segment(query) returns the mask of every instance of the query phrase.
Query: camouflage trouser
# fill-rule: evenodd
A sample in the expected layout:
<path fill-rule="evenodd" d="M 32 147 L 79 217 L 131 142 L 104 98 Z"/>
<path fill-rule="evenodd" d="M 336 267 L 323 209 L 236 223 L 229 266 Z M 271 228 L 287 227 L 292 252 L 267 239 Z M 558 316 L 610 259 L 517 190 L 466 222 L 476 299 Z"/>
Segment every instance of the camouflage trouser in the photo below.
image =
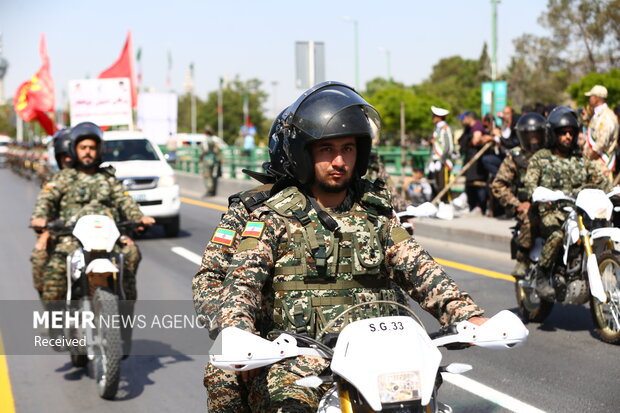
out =
<path fill-rule="evenodd" d="M 207 405 L 209 413 L 249 413 L 250 409 L 248 405 L 248 391 L 247 387 L 235 373 L 219 369 L 208 363 L 205 367 L 204 385 L 207 390 Z"/>
<path fill-rule="evenodd" d="M 43 291 L 44 279 L 44 270 L 48 260 L 49 256 L 47 250 L 40 250 L 36 248 L 32 251 L 30 258 L 30 262 L 32 263 L 32 269 L 33 285 L 41 297 Z"/>
<path fill-rule="evenodd" d="M 561 250 L 564 237 L 564 233 L 562 226 L 567 216 L 567 212 L 560 210 L 550 210 L 541 214 L 540 219 L 540 235 L 546 240 L 542 250 L 541 257 L 539 265 L 544 268 L 549 268 L 556 260 Z"/>
<path fill-rule="evenodd" d="M 529 250 L 532 246 L 532 226 L 530 216 L 529 214 L 523 214 L 519 217 L 520 221 L 519 231 L 517 237 L 517 243 L 520 249 Z"/>
<path fill-rule="evenodd" d="M 218 168 L 217 163 L 213 165 L 205 165 L 203 171 L 203 178 L 205 187 L 207 194 L 215 195 L 217 190 L 218 172 Z"/>
<path fill-rule="evenodd" d="M 312 375 L 320 375 L 329 365 L 328 361 L 319 357 L 300 356 L 294 359 L 287 359 L 263 369 L 252 381 L 250 385 L 248 400 L 253 412 L 258 413 L 272 413 L 276 412 L 299 413 L 315 413 L 321 398 L 328 389 L 327 385 L 316 388 L 303 387 L 295 384 L 295 380 Z"/>
<path fill-rule="evenodd" d="M 66 297 L 67 281 L 66 274 L 66 257 L 79 247 L 79 242 L 72 238 L 67 237 L 56 245 L 45 268 L 42 298 L 45 301 L 64 300 Z M 121 248 L 115 245 L 115 251 L 119 251 L 125 254 L 125 264 L 123 280 L 123 287 L 125 291 L 127 300 L 137 300 L 136 280 L 135 276 L 141 257 L 138 247 L 135 243 L 134 245 L 125 245 Z"/>

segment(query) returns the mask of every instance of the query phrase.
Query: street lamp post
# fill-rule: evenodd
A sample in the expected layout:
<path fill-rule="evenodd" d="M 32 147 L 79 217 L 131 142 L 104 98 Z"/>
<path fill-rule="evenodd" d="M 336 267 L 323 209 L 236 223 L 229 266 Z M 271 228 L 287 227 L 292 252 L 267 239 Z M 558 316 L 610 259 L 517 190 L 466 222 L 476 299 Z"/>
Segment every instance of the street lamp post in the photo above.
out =
<path fill-rule="evenodd" d="M 387 69 L 387 75 L 388 75 L 387 79 L 389 83 L 392 83 L 391 68 L 391 55 L 390 50 L 389 50 L 385 48 L 381 47 L 379 50 L 386 53 Z"/>
<path fill-rule="evenodd" d="M 348 22 L 352 22 L 354 27 L 354 37 L 355 59 L 355 81 L 356 89 L 359 90 L 359 52 L 358 29 L 358 21 L 349 17 L 345 16 L 343 20 Z"/>

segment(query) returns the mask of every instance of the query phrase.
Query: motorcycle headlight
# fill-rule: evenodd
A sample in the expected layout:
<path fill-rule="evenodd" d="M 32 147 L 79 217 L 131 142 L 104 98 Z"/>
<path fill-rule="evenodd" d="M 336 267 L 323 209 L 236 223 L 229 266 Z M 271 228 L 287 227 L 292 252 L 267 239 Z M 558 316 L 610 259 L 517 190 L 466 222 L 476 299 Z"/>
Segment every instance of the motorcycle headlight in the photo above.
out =
<path fill-rule="evenodd" d="M 175 185 L 176 181 L 174 175 L 168 175 L 160 177 L 158 184 L 159 187 L 169 187 Z"/>
<path fill-rule="evenodd" d="M 421 397 L 421 382 L 419 372 L 416 371 L 412 372 L 407 372 L 382 374 L 378 378 L 378 386 L 381 403 L 394 403 L 415 400 L 419 400 Z"/>

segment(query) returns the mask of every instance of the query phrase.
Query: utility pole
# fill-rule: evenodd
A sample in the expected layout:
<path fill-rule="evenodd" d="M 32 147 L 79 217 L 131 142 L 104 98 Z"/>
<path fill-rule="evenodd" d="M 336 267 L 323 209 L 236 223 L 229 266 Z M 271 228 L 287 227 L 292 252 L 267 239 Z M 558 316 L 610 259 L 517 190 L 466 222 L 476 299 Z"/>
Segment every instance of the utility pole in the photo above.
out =
<path fill-rule="evenodd" d="M 218 115 L 218 136 L 222 139 L 224 139 L 223 132 L 223 79 L 221 76 L 219 80 L 218 99 L 217 113 Z"/>
<path fill-rule="evenodd" d="M 406 157 L 405 155 L 406 151 L 405 140 L 405 103 L 400 101 L 400 129 L 401 163 L 401 195 L 405 196 L 405 187 L 404 183 L 405 179 L 405 167 Z"/>
<path fill-rule="evenodd" d="M 491 102 L 491 116 L 494 121 L 495 119 L 495 92 L 497 76 L 497 5 L 501 0 L 491 0 L 491 7 L 492 11 L 491 22 L 491 31 L 492 29 L 491 38 L 491 79 L 492 83 Z"/>

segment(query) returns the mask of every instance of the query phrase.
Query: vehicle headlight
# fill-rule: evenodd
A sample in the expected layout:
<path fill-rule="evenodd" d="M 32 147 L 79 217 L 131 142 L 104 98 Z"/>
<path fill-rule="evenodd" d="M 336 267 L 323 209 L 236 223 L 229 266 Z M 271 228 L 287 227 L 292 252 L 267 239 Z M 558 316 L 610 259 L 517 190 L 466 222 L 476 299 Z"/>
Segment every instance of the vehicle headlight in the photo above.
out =
<path fill-rule="evenodd" d="M 378 386 L 381 403 L 391 403 L 418 400 L 421 398 L 421 382 L 419 372 L 415 371 L 413 372 L 408 372 L 381 374 L 378 378 Z"/>
<path fill-rule="evenodd" d="M 158 182 L 158 186 L 161 187 L 169 187 L 175 185 L 176 181 L 174 175 L 161 176 Z"/>

